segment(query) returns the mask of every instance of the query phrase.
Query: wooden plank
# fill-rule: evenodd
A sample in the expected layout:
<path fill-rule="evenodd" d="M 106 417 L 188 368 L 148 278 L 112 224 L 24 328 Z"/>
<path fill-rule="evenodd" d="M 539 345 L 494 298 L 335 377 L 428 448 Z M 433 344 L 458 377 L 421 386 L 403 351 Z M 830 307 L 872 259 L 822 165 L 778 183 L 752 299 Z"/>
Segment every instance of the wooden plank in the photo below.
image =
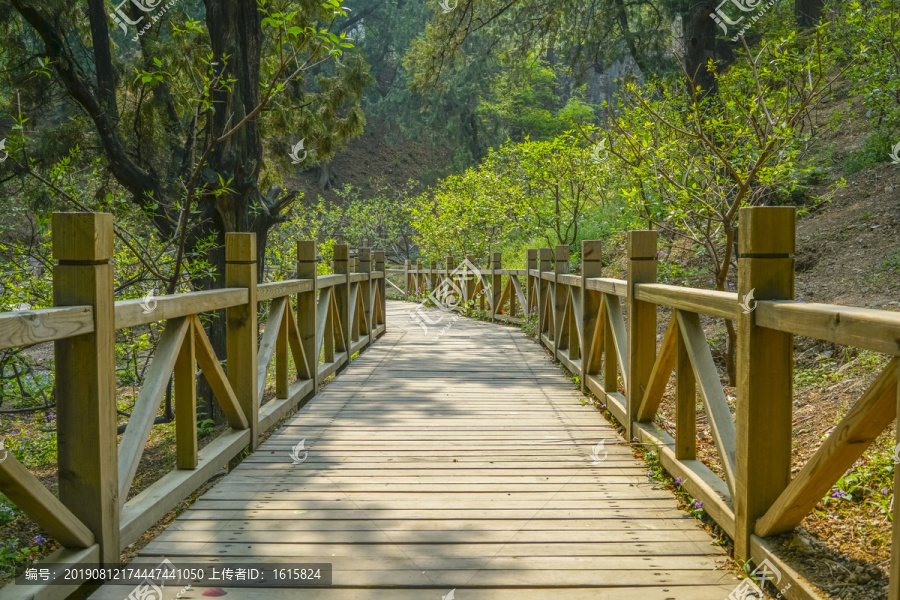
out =
<path fill-rule="evenodd" d="M 268 283 L 258 284 L 257 289 L 257 301 L 262 301 L 269 300 L 284 296 L 290 296 L 296 294 L 312 291 L 315 287 L 313 280 L 306 278 L 301 278 Z"/>
<path fill-rule="evenodd" d="M 653 420 L 664 394 L 675 364 L 678 336 L 677 319 L 673 316 L 668 325 L 651 371 L 646 391 L 636 413 L 636 420 L 641 422 Z"/>
<path fill-rule="evenodd" d="M 291 346 L 299 377 L 313 380 L 311 394 L 315 394 L 317 386 L 317 371 L 316 366 L 319 360 L 322 341 L 317 332 L 324 331 L 324 323 L 319 327 L 317 300 L 319 296 L 316 285 L 311 291 L 299 294 L 297 298 L 297 310 L 296 329 L 299 334 L 302 352 L 296 350 Z M 297 271 L 298 277 L 310 278 L 313 282 L 317 284 L 316 242 L 311 240 L 297 242 Z M 299 360 L 302 355 L 304 363 L 302 370 Z"/>
<path fill-rule="evenodd" d="M 759 521 L 755 528 L 757 536 L 764 537 L 793 530 L 826 494 L 833 484 L 850 469 L 881 432 L 896 418 L 897 398 L 897 373 L 900 366 L 900 359 L 894 358 L 862 396 L 847 412 L 842 419 Z"/>
<path fill-rule="evenodd" d="M 174 385 L 176 428 L 176 467 L 180 469 L 194 469 L 197 465 L 197 453 L 198 449 L 197 430 L 197 409 L 196 386 L 194 375 L 195 371 L 195 343 L 190 320 L 186 320 L 188 328 L 183 339 L 174 368 Z"/>
<path fill-rule="evenodd" d="M 737 317 L 741 310 L 738 301 L 737 293 L 690 288 L 663 284 L 652 284 L 643 283 L 635 285 L 635 297 L 640 300 L 704 315 L 733 319 Z"/>
<path fill-rule="evenodd" d="M 624 280 L 597 277 L 589 279 L 586 286 L 587 289 L 617 296 L 623 298 L 627 296 L 628 288 L 628 282 Z"/>
<path fill-rule="evenodd" d="M 115 302 L 115 326 L 117 330 L 180 317 L 223 309 L 246 303 L 248 298 L 247 289 L 226 289 L 208 290 L 183 293 L 172 295 L 154 296 L 151 302 L 146 302 L 143 298 L 119 301 Z M 146 311 L 152 306 L 152 310 Z"/>
<path fill-rule="evenodd" d="M 256 397 L 257 405 L 261 402 L 264 392 L 268 371 L 274 356 L 276 347 L 281 329 L 286 307 L 288 303 L 284 296 L 271 301 L 268 319 L 258 349 L 257 364 L 257 392 Z"/>
<path fill-rule="evenodd" d="M 900 314 L 890 311 L 786 300 L 766 300 L 756 302 L 755 319 L 757 326 L 833 342 L 838 344 L 868 349 L 876 352 L 890 354 L 895 356 L 900 355 Z"/>
<path fill-rule="evenodd" d="M 321 290 L 343 284 L 347 283 L 347 275 L 338 273 L 334 273 L 336 274 L 321 276 L 317 277 L 317 288 Z"/>
<path fill-rule="evenodd" d="M 93 307 L 85 305 L 48 308 L 4 313 L 0 313 L 0 350 L 11 348 L 23 347 L 94 332 Z"/>
<path fill-rule="evenodd" d="M 24 466 L 12 455 L 5 451 L 4 460 L 0 462 L 0 491 L 32 520 L 45 530 L 62 545 L 73 548 L 87 548 L 93 545 L 95 539 L 93 533 Z"/>
<path fill-rule="evenodd" d="M 730 490 L 734 493 L 735 485 L 735 460 L 736 428 L 704 333 L 697 314 L 679 310 L 676 314 L 679 335 L 685 344 L 685 349 L 706 410 L 710 428 Z"/>
<path fill-rule="evenodd" d="M 157 346 L 154 358 L 147 370 L 144 381 L 131 413 L 127 428 L 118 447 L 118 488 L 120 505 L 124 505 L 142 455 L 159 409 L 162 398 L 173 371 L 186 335 L 189 330 L 189 320 L 182 316 L 168 321 Z"/>
<path fill-rule="evenodd" d="M 900 527 L 892 527 L 892 548 L 889 569 L 889 579 L 888 600 L 900 600 Z M 893 476 L 893 491 L 895 499 L 900 497 L 900 472 L 895 465 Z M 900 502 L 894 501 L 891 507 L 893 523 L 900 523 Z M 900 383 L 898 383 L 896 399 L 895 414 L 900 414 Z M 895 433 L 895 448 L 900 446 L 900 426 Z M 895 378 L 900 382 L 900 365 L 895 370 Z"/>
<path fill-rule="evenodd" d="M 247 429 L 250 425 L 232 389 L 231 384 L 214 353 L 212 346 L 199 319 L 195 314 L 190 317 L 195 345 L 195 356 L 199 366 L 222 410 L 230 426 L 236 429 Z"/>
<path fill-rule="evenodd" d="M 561 283 L 565 285 L 577 288 L 580 288 L 582 279 L 580 275 L 565 274 L 561 275 L 557 278 L 557 283 Z"/>

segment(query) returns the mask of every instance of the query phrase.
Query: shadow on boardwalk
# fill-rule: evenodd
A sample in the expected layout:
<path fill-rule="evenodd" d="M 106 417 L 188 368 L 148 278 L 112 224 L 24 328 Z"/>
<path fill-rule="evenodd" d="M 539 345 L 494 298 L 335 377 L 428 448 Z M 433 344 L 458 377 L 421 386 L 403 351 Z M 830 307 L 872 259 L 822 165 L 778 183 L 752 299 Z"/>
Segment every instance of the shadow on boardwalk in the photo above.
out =
<path fill-rule="evenodd" d="M 692 519 L 679 510 L 672 495 L 647 481 L 645 468 L 597 411 L 579 402 L 580 394 L 540 348 L 515 329 L 459 318 L 436 342 L 432 340 L 451 318 L 438 310 L 426 310 L 431 320 L 444 319 L 426 332 L 407 317 L 413 305 L 395 302 L 388 304 L 388 333 L 147 547 L 135 562 L 157 565 L 164 557 L 176 564 L 241 567 L 299 563 L 332 563 L 333 586 L 298 589 L 247 585 L 234 580 L 217 584 L 228 598 L 418 599 L 723 600 L 738 583 L 728 571 L 719 568 L 725 554 Z M 121 600 L 128 597 L 133 586 L 106 585 L 92 598 Z M 296 465 L 289 454 L 302 439 L 307 457 Z M 601 439 L 606 441 L 600 462 L 592 459 L 591 450 Z M 163 597 L 175 598 L 183 587 L 166 585 Z M 194 587 L 180 597 L 200 598 L 206 587 Z"/>

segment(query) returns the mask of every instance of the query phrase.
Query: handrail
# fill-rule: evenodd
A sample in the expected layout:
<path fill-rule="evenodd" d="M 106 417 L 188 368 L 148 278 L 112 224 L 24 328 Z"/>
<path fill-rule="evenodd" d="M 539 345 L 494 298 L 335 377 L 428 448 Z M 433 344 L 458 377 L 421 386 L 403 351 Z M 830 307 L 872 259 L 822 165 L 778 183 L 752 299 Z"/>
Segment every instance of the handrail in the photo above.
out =
<path fill-rule="evenodd" d="M 314 242 L 297 242 L 297 279 L 257 284 L 255 234 L 226 234 L 226 274 L 222 289 L 113 301 L 112 214 L 58 213 L 53 215 L 54 260 L 54 307 L 0 314 L 0 350 L 54 341 L 55 345 L 59 491 L 58 499 L 11 454 L 0 462 L 0 491 L 65 547 L 45 560 L 74 565 L 89 563 L 118 564 L 120 552 L 227 463 L 258 442 L 258 435 L 313 396 L 322 380 L 344 368 L 355 353 L 365 350 L 386 328 L 384 254 L 360 247 L 358 258 L 350 259 L 347 245 L 334 245 L 334 275 L 316 276 L 316 250 Z M 166 323 L 120 444 L 116 443 L 115 331 L 162 321 Z M 174 381 L 176 468 L 132 498 L 127 497 L 168 381 Z M 231 427 L 199 451 L 196 418 L 196 370 L 198 365 Z M 200 321 L 199 314 L 225 309 L 228 365 L 225 371 Z M 63 588 L 33 585 L 28 588 L 33 598 L 58 597 Z M 259 302 L 271 302 L 260 342 L 256 316 Z M 271 371 L 275 381 L 275 399 L 263 404 L 263 394 Z M 288 364 L 296 365 L 296 380 L 289 376 Z M 73 592 L 80 579 L 64 591 Z"/>
<path fill-rule="evenodd" d="M 657 283 L 657 235 L 655 231 L 628 231 L 626 279 L 601 278 L 601 241 L 582 241 L 582 275 L 568 274 L 568 246 L 527 250 L 527 269 L 512 271 L 499 268 L 500 255 L 495 252 L 476 282 L 450 270 L 454 262 L 449 256 L 444 269 L 426 269 L 408 262 L 405 270 L 407 295 L 420 294 L 445 286 L 461 293 L 460 313 L 473 308 L 490 309 L 492 319 L 515 323 L 534 321 L 538 339 L 625 428 L 627 439 L 658 447 L 659 460 L 734 541 L 736 558 L 770 562 L 782 573 L 782 586 L 790 584 L 792 598 L 819 598 L 763 538 L 793 530 L 896 416 L 900 368 L 900 312 L 793 301 L 795 209 L 783 207 L 742 208 L 740 219 L 737 292 L 725 292 Z M 794 477 L 791 472 L 791 430 L 793 335 L 801 335 L 882 353 L 894 357 Z M 734 418 L 699 316 L 730 319 L 736 331 L 737 383 Z M 695 409 L 699 394 L 725 474 L 724 480 L 697 458 Z M 673 436 L 653 423 L 674 370 L 676 415 Z M 891 573 L 900 573 L 900 544 L 894 544 Z M 663 315 L 669 319 L 664 337 L 658 341 L 657 321 Z M 900 496 L 900 473 L 895 473 L 894 494 Z"/>

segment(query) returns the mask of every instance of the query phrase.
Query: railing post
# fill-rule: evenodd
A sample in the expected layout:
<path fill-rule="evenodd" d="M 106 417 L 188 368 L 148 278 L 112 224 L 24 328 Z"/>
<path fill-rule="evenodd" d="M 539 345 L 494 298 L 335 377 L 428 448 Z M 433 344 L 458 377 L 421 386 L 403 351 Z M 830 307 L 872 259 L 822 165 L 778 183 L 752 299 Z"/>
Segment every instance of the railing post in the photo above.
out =
<path fill-rule="evenodd" d="M 502 294 L 502 276 L 499 272 L 502 267 L 502 255 L 498 252 L 492 253 L 491 276 L 491 322 L 497 321 L 495 315 L 499 312 L 500 308 L 498 305 Z"/>
<path fill-rule="evenodd" d="M 568 274 L 569 270 L 569 245 L 556 245 L 555 250 L 553 292 L 552 291 L 553 305 L 554 331 L 554 355 L 559 361 L 560 350 L 559 346 L 563 335 L 562 330 L 567 297 L 565 292 L 567 288 L 559 284 L 559 274 Z"/>
<path fill-rule="evenodd" d="M 334 273 L 344 275 L 347 280 L 342 284 L 336 284 L 333 291 L 335 298 L 339 320 L 344 341 L 344 349 L 347 355 L 346 361 L 338 371 L 342 370 L 350 361 L 350 353 L 351 343 L 350 336 L 351 330 L 349 297 L 350 299 L 349 253 L 349 247 L 345 244 L 335 244 L 334 249 Z"/>
<path fill-rule="evenodd" d="M 298 294 L 297 303 L 297 324 L 301 340 L 301 344 L 308 363 L 307 378 L 313 380 L 312 392 L 307 396 L 311 397 L 315 395 L 318 387 L 318 362 L 316 321 L 318 292 L 317 285 L 317 251 L 315 241 L 309 240 L 297 242 L 297 278 L 311 280 L 312 284 L 311 291 Z M 297 373 L 301 377 L 305 374 Z"/>
<path fill-rule="evenodd" d="M 525 295 L 526 305 L 523 309 L 524 317 L 527 319 L 531 313 L 537 311 L 537 297 L 534 298 L 534 304 L 532 307 L 532 299 L 534 292 L 534 280 L 530 271 L 537 269 L 537 263 L 538 253 L 537 249 L 528 249 L 526 252 L 526 279 L 525 277 L 526 286 Z"/>
<path fill-rule="evenodd" d="M 416 273 L 415 277 L 416 283 L 416 295 L 419 296 L 423 294 L 425 287 L 425 277 L 423 273 L 424 268 L 422 259 L 416 259 Z"/>
<path fill-rule="evenodd" d="M 226 264 L 225 269 L 225 288 L 246 288 L 248 292 L 248 304 L 233 306 L 226 309 L 226 370 L 229 381 L 250 426 L 250 450 L 255 450 L 258 444 L 258 392 L 257 347 L 259 331 L 257 321 L 257 273 L 256 238 L 255 233 L 225 233 Z"/>
<path fill-rule="evenodd" d="M 374 261 L 375 263 L 374 270 L 382 274 L 381 278 L 377 280 L 375 284 L 378 288 L 381 306 L 378 310 L 377 318 L 374 318 L 376 325 L 384 324 L 386 330 L 386 299 L 385 295 L 386 291 L 386 279 L 385 256 L 384 251 L 374 251 Z"/>
<path fill-rule="evenodd" d="M 900 526 L 892 527 L 891 560 L 889 574 L 889 589 L 888 600 L 900 600 Z M 895 467 L 894 472 L 893 497 L 894 499 L 892 510 L 892 522 L 900 524 L 900 501 L 896 501 L 900 496 L 900 470 Z M 897 399 L 898 415 L 900 415 L 900 384 L 897 387 Z M 895 442 L 900 446 L 900 427 L 897 427 Z M 900 376 L 900 368 L 899 366 L 897 375 Z"/>
<path fill-rule="evenodd" d="M 647 386 L 656 355 L 656 339 L 657 317 L 656 305 L 635 299 L 635 283 L 655 283 L 657 279 L 657 231 L 649 231 L 629 231 L 627 239 L 627 255 L 628 259 L 627 276 L 627 353 L 628 357 L 626 398 L 627 421 L 625 425 L 628 440 L 633 437 L 632 428 L 636 415 Z"/>
<path fill-rule="evenodd" d="M 437 262 L 433 259 L 429 259 L 429 275 L 428 273 L 429 281 L 429 286 L 432 291 L 436 289 L 437 283 L 437 277 L 436 270 Z"/>
<path fill-rule="evenodd" d="M 358 257 L 359 263 L 359 272 L 367 274 L 367 279 L 360 283 L 362 296 L 365 312 L 365 321 L 368 327 L 367 333 L 370 345 L 374 340 L 373 308 L 374 306 L 374 288 L 372 285 L 371 273 L 372 273 L 371 248 L 360 248 Z"/>
<path fill-rule="evenodd" d="M 452 255 L 447 255 L 445 258 L 445 267 L 443 275 L 445 281 L 448 281 L 447 286 L 450 286 L 445 289 L 456 289 L 458 282 L 453 281 L 449 281 L 450 277 L 450 273 L 455 269 L 455 264 L 454 259 Z"/>
<path fill-rule="evenodd" d="M 538 341 L 543 344 L 543 331 L 545 327 L 546 315 L 547 292 L 549 288 L 549 281 L 545 281 L 543 277 L 543 272 L 549 272 L 551 268 L 551 250 L 548 248 L 540 248 L 539 254 L 537 290 L 538 298 L 539 323 L 538 328 Z"/>
<path fill-rule="evenodd" d="M 107 213 L 55 213 L 52 217 L 52 250 L 57 263 L 53 272 L 54 306 L 90 305 L 93 311 L 94 332 L 56 341 L 55 346 L 59 497 L 63 504 L 91 530 L 100 546 L 100 560 L 105 565 L 119 564 L 119 534 L 120 509 L 118 487 L 115 357 L 115 314 L 113 284 L 113 268 L 109 261 L 113 254 L 113 217 Z"/>
<path fill-rule="evenodd" d="M 475 277 L 474 273 L 470 273 L 468 264 L 464 268 L 464 284 L 466 309 L 468 310 L 468 302 L 474 299 Z M 466 261 L 474 266 L 475 256 L 471 254 L 467 254 L 465 257 Z M 474 309 L 474 302 L 472 307 Z"/>
<path fill-rule="evenodd" d="M 792 409 L 793 335 L 788 333 L 757 327 L 752 312 L 739 314 L 737 321 L 736 369 L 737 385 L 734 501 L 735 515 L 735 558 L 742 561 L 750 558 L 751 537 L 757 520 L 768 510 L 790 481 L 792 437 L 791 421 Z M 758 300 L 792 300 L 794 292 L 795 209 L 791 207 L 755 207 L 741 209 L 739 214 L 738 257 L 738 300 L 747 298 L 750 293 Z"/>
<path fill-rule="evenodd" d="M 600 305 L 600 294 L 590 292 L 587 287 L 587 279 L 602 277 L 602 243 L 598 240 L 582 240 L 582 259 L 582 316 L 581 314 L 583 336 L 581 366 L 581 388 L 584 393 L 589 389 L 586 382 L 589 371 L 589 366 L 592 360 L 591 356 Z"/>
<path fill-rule="evenodd" d="M 404 266 L 404 301 L 409 301 L 410 292 L 411 284 L 410 263 L 411 263 L 410 259 L 406 259 Z"/>

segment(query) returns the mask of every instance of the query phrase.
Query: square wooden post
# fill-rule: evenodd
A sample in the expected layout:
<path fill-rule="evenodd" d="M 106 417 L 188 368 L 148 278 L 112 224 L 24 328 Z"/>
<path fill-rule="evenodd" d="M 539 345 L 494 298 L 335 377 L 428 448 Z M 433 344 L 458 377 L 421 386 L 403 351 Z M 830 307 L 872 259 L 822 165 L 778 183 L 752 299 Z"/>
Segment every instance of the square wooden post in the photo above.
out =
<path fill-rule="evenodd" d="M 539 343 L 543 343 L 543 332 L 546 326 L 546 304 L 548 300 L 549 281 L 543 279 L 543 273 L 551 271 L 551 251 L 548 247 L 539 249 L 538 275 L 538 279 L 536 283 L 536 289 L 538 296 L 538 309 L 539 313 L 538 336 Z"/>
<path fill-rule="evenodd" d="M 248 304 L 233 306 L 226 309 L 226 346 L 227 350 L 226 373 L 240 405 L 249 423 L 251 432 L 250 449 L 255 450 L 258 444 L 258 383 L 257 356 L 258 352 L 257 291 L 257 271 L 256 238 L 255 233 L 226 233 L 225 240 L 226 261 L 225 274 L 225 288 L 246 288 L 248 292 Z"/>
<path fill-rule="evenodd" d="M 381 278 L 377 279 L 375 284 L 378 288 L 380 301 L 380 306 L 376 315 L 374 325 L 386 324 L 386 286 L 385 255 L 384 251 L 374 251 L 375 271 L 381 273 Z"/>
<path fill-rule="evenodd" d="M 358 257 L 359 263 L 359 272 L 367 274 L 367 279 L 359 283 L 360 288 L 358 293 L 362 295 L 365 312 L 365 322 L 368 328 L 366 332 L 360 332 L 361 338 L 365 333 L 369 339 L 367 346 L 372 343 L 374 339 L 373 309 L 374 303 L 374 288 L 371 277 L 372 269 L 371 248 L 360 248 Z"/>
<path fill-rule="evenodd" d="M 893 488 L 894 500 L 892 509 L 893 523 L 898 525 L 892 527 L 892 535 L 891 560 L 889 574 L 889 587 L 888 600 L 900 600 L 900 500 L 900 469 L 894 467 L 894 483 Z M 897 414 L 900 415 L 900 384 L 897 387 L 897 402 L 898 410 Z M 897 447 L 900 446 L 900 427 L 897 427 L 896 436 Z M 900 366 L 898 366 L 898 377 L 900 377 Z"/>
<path fill-rule="evenodd" d="M 491 276 L 491 321 L 496 322 L 496 315 L 500 310 L 499 303 L 502 293 L 502 275 L 499 273 L 502 268 L 502 255 L 498 252 L 492 253 Z"/>
<path fill-rule="evenodd" d="M 537 298 L 533 296 L 535 289 L 535 281 L 532 275 L 531 271 L 536 270 L 537 268 L 538 253 L 537 249 L 528 249 L 526 252 L 526 288 L 525 292 L 526 306 L 522 309 L 526 319 L 532 312 L 537 312 Z"/>
<path fill-rule="evenodd" d="M 91 305 L 93 311 L 94 332 L 56 341 L 54 345 L 56 373 L 55 395 L 57 416 L 59 497 L 62 503 L 91 530 L 100 546 L 100 561 L 107 565 L 119 564 L 120 547 L 119 540 L 120 505 L 118 491 L 117 432 L 116 410 L 115 315 L 112 266 L 109 261 L 113 255 L 113 217 L 107 213 L 55 213 L 52 217 L 52 251 L 57 263 L 53 270 L 53 294 L 55 306 Z"/>
<path fill-rule="evenodd" d="M 465 257 L 468 264 L 465 265 L 463 279 L 463 286 L 465 293 L 466 308 L 468 311 L 468 303 L 470 300 L 474 300 L 475 278 L 475 274 L 469 266 L 469 264 L 473 265 L 476 259 L 475 256 L 471 254 L 467 254 Z M 472 307 L 474 309 L 474 302 Z"/>
<path fill-rule="evenodd" d="M 317 250 L 315 241 L 309 240 L 297 241 L 296 271 L 298 279 L 310 280 L 312 284 L 311 291 L 299 293 L 297 299 L 297 323 L 302 347 L 308 363 L 308 370 L 304 373 L 298 373 L 298 378 L 310 379 L 314 381 L 313 387 L 308 397 L 315 395 L 318 385 L 318 372 L 319 354 L 317 344 L 316 322 L 318 290 L 317 285 Z"/>
<path fill-rule="evenodd" d="M 633 439 L 632 426 L 642 399 L 645 392 L 656 356 L 656 338 L 657 316 L 656 305 L 638 300 L 634 297 L 635 283 L 657 283 L 657 231 L 649 231 L 629 231 L 627 239 L 627 255 L 628 259 L 627 276 L 627 349 L 628 359 L 626 396 L 627 404 L 627 423 L 623 424 L 627 432 L 627 439 Z"/>
<path fill-rule="evenodd" d="M 752 311 L 738 315 L 737 324 L 736 373 L 737 377 L 735 475 L 735 558 L 742 561 L 750 558 L 750 538 L 757 520 L 768 510 L 790 481 L 792 434 L 791 426 L 792 408 L 793 335 L 756 326 Z M 757 300 L 791 300 L 794 296 L 795 209 L 791 207 L 756 207 L 741 209 L 739 213 L 738 298 L 744 300 L 751 291 Z"/>
<path fill-rule="evenodd" d="M 587 376 L 591 374 L 590 367 L 592 360 L 591 352 L 594 342 L 594 336 L 598 321 L 601 297 L 598 292 L 588 291 L 587 280 L 591 278 L 597 278 L 602 276 L 602 243 L 598 240 L 582 240 L 582 286 L 581 290 L 582 300 L 582 327 L 583 337 L 581 367 L 581 388 L 584 393 L 589 389 L 586 382 Z"/>
<path fill-rule="evenodd" d="M 349 247 L 344 244 L 335 244 L 334 249 L 334 274 L 345 275 L 345 282 L 334 285 L 333 292 L 335 298 L 340 326 L 344 341 L 344 346 L 343 350 L 347 352 L 346 360 L 338 372 L 347 366 L 350 360 L 351 335 L 350 310 L 349 300 L 350 296 L 349 257 Z"/>
<path fill-rule="evenodd" d="M 554 347 L 554 355 L 559 361 L 560 351 L 560 347 L 563 334 L 562 328 L 564 317 L 568 286 L 559 283 L 559 279 L 558 275 L 569 273 L 569 245 L 555 245 L 554 262 L 554 276 L 552 294 L 552 306 L 554 329 L 554 335 L 553 339 Z"/>
<path fill-rule="evenodd" d="M 412 287 L 413 287 L 411 278 L 410 267 L 411 260 L 406 258 L 404 266 L 404 301 L 409 301 L 410 293 Z"/>

